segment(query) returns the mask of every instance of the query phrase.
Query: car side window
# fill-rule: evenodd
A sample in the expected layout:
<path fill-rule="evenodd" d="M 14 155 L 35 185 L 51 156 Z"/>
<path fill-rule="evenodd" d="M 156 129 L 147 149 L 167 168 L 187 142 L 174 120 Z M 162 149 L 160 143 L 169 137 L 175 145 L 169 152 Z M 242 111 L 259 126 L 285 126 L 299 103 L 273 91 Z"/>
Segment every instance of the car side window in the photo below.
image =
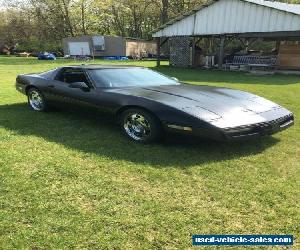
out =
<path fill-rule="evenodd" d="M 56 78 L 56 80 L 69 84 L 75 82 L 84 82 L 87 84 L 89 84 L 89 82 L 85 74 L 82 70 L 78 69 L 63 69 Z"/>

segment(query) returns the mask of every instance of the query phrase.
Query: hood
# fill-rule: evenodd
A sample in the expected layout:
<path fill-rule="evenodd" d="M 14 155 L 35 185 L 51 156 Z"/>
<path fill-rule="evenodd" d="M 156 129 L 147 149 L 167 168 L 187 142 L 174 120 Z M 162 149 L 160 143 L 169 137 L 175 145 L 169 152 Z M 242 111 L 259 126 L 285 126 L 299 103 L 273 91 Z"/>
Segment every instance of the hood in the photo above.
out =
<path fill-rule="evenodd" d="M 137 88 L 128 88 L 117 91 L 142 97 L 156 101 L 186 112 L 194 116 L 198 117 L 207 121 L 211 121 L 220 119 L 227 120 L 232 124 L 233 119 L 240 121 L 234 126 L 240 126 L 242 121 L 249 124 L 249 118 L 257 122 L 261 122 L 259 118 L 261 113 L 280 108 L 278 105 L 261 97 L 242 91 L 231 89 L 206 86 L 199 86 L 187 84 L 183 84 L 179 85 L 169 85 L 153 87 Z"/>

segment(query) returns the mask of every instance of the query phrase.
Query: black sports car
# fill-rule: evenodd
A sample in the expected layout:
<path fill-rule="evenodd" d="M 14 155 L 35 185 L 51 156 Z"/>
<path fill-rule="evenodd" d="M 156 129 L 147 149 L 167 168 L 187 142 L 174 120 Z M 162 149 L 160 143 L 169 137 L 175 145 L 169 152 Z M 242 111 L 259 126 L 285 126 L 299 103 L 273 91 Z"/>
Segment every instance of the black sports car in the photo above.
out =
<path fill-rule="evenodd" d="M 261 97 L 242 91 L 225 88 L 192 85 L 184 83 L 146 68 L 134 67 L 87 65 L 60 67 L 43 73 L 19 75 L 16 80 L 16 89 L 28 96 L 28 103 L 33 110 L 40 111 L 46 111 L 52 106 L 70 105 L 107 110 L 113 113 L 118 119 L 125 134 L 134 141 L 147 143 L 159 140 L 166 131 L 174 131 L 206 137 L 218 140 L 231 140 L 249 138 L 262 135 L 271 134 L 287 128 L 294 124 L 294 118 L 292 113 L 286 109 Z"/>

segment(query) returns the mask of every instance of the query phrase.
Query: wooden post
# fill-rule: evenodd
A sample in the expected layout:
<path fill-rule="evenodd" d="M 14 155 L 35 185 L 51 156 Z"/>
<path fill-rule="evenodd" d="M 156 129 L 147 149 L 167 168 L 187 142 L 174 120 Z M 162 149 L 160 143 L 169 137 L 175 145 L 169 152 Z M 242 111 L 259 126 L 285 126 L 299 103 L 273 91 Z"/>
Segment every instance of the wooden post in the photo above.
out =
<path fill-rule="evenodd" d="M 276 51 L 278 55 L 279 53 L 279 52 L 281 41 L 282 40 L 278 39 L 276 41 Z"/>
<path fill-rule="evenodd" d="M 196 49 L 195 51 L 196 42 L 196 38 L 194 37 L 192 37 L 192 51 L 191 56 L 192 56 L 191 60 L 192 58 L 191 63 L 191 67 L 195 67 L 195 55 Z"/>
<path fill-rule="evenodd" d="M 219 51 L 218 64 L 218 68 L 221 69 L 223 64 L 224 52 L 225 36 L 221 36 L 220 39 Z"/>
<path fill-rule="evenodd" d="M 158 68 L 160 66 L 160 62 L 161 48 L 161 39 L 159 36 L 157 39 L 157 64 L 156 64 Z"/>

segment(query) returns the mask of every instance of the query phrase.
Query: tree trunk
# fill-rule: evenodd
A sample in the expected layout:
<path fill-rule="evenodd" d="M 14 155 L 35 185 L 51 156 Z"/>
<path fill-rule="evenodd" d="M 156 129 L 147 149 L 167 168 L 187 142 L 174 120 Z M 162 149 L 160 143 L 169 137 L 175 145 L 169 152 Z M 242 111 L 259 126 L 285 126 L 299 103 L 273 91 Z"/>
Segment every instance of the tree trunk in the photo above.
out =
<path fill-rule="evenodd" d="M 81 5 L 81 14 L 82 30 L 83 34 L 85 35 L 87 34 L 85 24 L 85 11 L 84 0 L 82 0 Z"/>
<path fill-rule="evenodd" d="M 161 19 L 161 23 L 163 24 L 167 22 L 168 20 L 168 12 L 169 4 L 169 0 L 162 0 L 162 4 Z"/>
<path fill-rule="evenodd" d="M 63 5 L 64 9 L 64 14 L 67 24 L 68 27 L 71 35 L 73 37 L 75 36 L 72 24 L 70 18 L 68 4 L 70 3 L 66 3 L 66 0 L 62 0 Z"/>

